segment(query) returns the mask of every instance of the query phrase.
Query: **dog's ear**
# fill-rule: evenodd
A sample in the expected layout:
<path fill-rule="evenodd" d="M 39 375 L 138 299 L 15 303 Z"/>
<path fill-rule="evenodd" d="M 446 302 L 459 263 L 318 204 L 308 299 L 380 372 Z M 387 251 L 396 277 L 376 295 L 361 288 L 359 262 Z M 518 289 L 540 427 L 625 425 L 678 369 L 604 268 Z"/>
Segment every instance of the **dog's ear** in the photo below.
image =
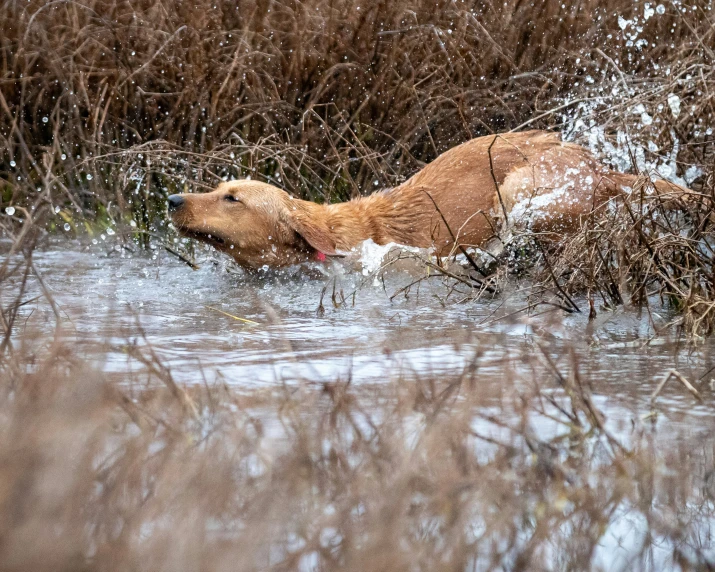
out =
<path fill-rule="evenodd" d="M 337 255 L 337 247 L 334 235 L 324 218 L 323 214 L 319 209 L 318 205 L 304 201 L 293 199 L 290 202 L 286 211 L 287 215 L 286 217 L 288 225 L 316 250 L 324 254 L 331 256 Z"/>

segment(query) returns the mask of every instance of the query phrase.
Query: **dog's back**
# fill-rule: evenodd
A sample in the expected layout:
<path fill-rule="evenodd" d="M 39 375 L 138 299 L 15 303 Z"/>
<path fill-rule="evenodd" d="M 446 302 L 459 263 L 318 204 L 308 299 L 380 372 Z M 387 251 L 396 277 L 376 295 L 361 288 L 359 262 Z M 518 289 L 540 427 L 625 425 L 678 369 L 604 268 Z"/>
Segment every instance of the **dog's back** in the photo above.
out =
<path fill-rule="evenodd" d="M 407 181 L 389 193 L 400 198 L 400 202 L 420 205 L 419 209 L 432 213 L 428 223 L 415 230 L 413 244 L 419 246 L 434 242 L 443 253 L 453 246 L 452 233 L 462 246 L 480 246 L 506 225 L 522 224 L 536 231 L 568 231 L 577 223 L 580 216 L 588 213 L 593 207 L 617 192 L 617 182 L 610 176 L 610 171 L 598 163 L 586 149 L 574 144 L 561 142 L 558 134 L 540 131 L 529 131 L 476 138 L 447 151 Z"/>

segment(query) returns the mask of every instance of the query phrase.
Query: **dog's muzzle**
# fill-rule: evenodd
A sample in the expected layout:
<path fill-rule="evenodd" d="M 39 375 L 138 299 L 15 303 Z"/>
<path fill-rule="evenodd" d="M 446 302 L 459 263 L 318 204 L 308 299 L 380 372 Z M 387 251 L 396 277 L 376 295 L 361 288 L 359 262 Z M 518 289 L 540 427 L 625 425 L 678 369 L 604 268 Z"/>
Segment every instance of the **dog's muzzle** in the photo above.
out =
<path fill-rule="evenodd" d="M 168 202 L 168 211 L 170 212 L 175 211 L 182 207 L 185 203 L 185 199 L 179 195 L 170 195 L 167 200 Z"/>

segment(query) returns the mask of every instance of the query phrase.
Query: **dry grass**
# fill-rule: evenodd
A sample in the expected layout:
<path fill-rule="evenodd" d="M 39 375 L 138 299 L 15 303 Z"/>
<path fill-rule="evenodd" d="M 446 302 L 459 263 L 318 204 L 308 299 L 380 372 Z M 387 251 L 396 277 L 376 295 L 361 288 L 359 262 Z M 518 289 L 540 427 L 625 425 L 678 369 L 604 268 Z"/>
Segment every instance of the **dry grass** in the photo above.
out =
<path fill-rule="evenodd" d="M 196 190 L 229 176 L 252 174 L 314 199 L 333 200 L 395 184 L 440 152 L 473 136 L 523 125 L 567 127 L 592 117 L 611 143 L 619 130 L 661 149 L 672 147 L 671 129 L 682 142 L 679 171 L 695 163 L 706 172 L 695 187 L 703 196 L 666 211 L 646 187 L 589 218 L 572 242 L 553 244 L 539 236 L 547 262 L 531 278 L 533 303 L 551 302 L 573 311 L 568 298 L 578 291 L 609 307 L 628 301 L 647 308 L 657 294 L 680 311 L 686 331 L 703 336 L 713 330 L 712 139 L 705 128 L 713 122 L 712 17 L 707 2 L 665 4 L 665 12 L 640 23 L 647 45 L 631 46 L 617 19 L 643 15 L 644 6 L 623 0 L 527 3 L 406 2 L 182 2 L 170 0 L 23 2 L 0 3 L 0 162 L 1 206 L 17 209 L 0 221 L 8 246 L 0 266 L 2 345 L 0 349 L 0 568 L 4 570 L 142 570 L 331 569 L 382 570 L 593 569 L 625 545 L 622 569 L 712 570 L 713 466 L 711 421 L 704 417 L 703 433 L 665 440 L 644 420 L 614 437 L 573 357 L 556 367 L 546 347 L 503 364 L 504 390 L 489 396 L 479 384 L 480 355 L 459 375 L 405 377 L 379 387 L 355 387 L 340 381 L 245 393 L 222 387 L 178 386 L 149 346 L 125 345 L 145 371 L 116 380 L 96 370 L 58 326 L 54 337 L 21 335 L 29 301 L 24 288 L 7 290 L 8 277 L 37 277 L 31 253 L 48 225 L 123 224 L 132 219 L 144 236 L 163 231 L 163 198 L 177 188 Z M 646 129 L 632 110 L 638 103 L 648 107 L 654 122 Z M 675 118 L 666 105 L 669 92 L 681 96 L 683 112 Z M 471 297 L 473 282 L 451 278 L 449 287 Z M 47 290 L 44 301 L 58 312 Z"/>
<path fill-rule="evenodd" d="M 306 2 L 210 2 L 82 0 L 78 2 L 1 2 L 0 142 L 5 150 L 0 159 L 1 206 L 25 207 L 40 225 L 72 234 L 131 223 L 125 230 L 142 246 L 165 234 L 165 196 L 177 190 L 201 190 L 223 178 L 248 175 L 272 181 L 296 194 L 318 200 L 335 201 L 400 182 L 439 153 L 476 135 L 524 127 L 554 127 L 592 145 L 621 168 L 627 164 L 662 163 L 678 139 L 677 174 L 696 166 L 704 173 L 693 186 L 703 194 L 694 226 L 680 219 L 677 233 L 661 221 L 638 222 L 642 206 L 621 211 L 615 228 L 585 226 L 584 234 L 562 248 L 565 258 L 551 263 L 565 292 L 588 291 L 611 305 L 627 298 L 641 305 L 655 289 L 684 313 L 686 331 L 701 335 L 712 331 L 712 282 L 707 253 L 694 244 L 707 244 L 710 228 L 704 212 L 712 208 L 713 122 L 713 16 L 708 1 L 644 5 L 624 0 L 528 3 L 434 2 L 411 3 L 310 0 Z M 19 210 L 14 217 L 2 216 L 3 233 L 17 233 L 23 219 Z M 671 238 L 655 242 L 639 229 L 644 225 Z M 674 116 L 667 101 L 672 93 L 680 98 L 681 113 Z M 645 251 L 629 257 L 615 255 L 634 243 Z M 543 283 L 563 301 L 549 269 Z"/>
<path fill-rule="evenodd" d="M 16 347 L 13 360 L 3 359 L 0 454 L 0 566 L 4 570 L 368 570 L 607 569 L 608 562 L 621 568 L 705 570 L 714 565 L 711 552 L 713 443 L 711 434 L 666 440 L 638 421 L 628 442 L 621 443 L 604 428 L 609 421 L 596 407 L 574 361 L 560 370 L 551 366 L 547 352 L 529 361 L 535 375 L 515 373 L 504 363 L 505 387 L 496 399 L 479 387 L 480 356 L 460 375 L 439 379 L 396 379 L 389 386 L 358 388 L 344 382 L 310 384 L 245 394 L 226 388 L 179 388 L 148 348 L 126 347 L 149 372 L 118 385 L 87 366 L 72 345 L 56 339 L 30 362 L 31 347 Z"/>
<path fill-rule="evenodd" d="M 539 3 L 425 2 L 412 3 L 309 0 L 305 2 L 192 2 L 136 0 L 20 3 L 9 0 L 1 3 L 0 136 L 5 152 L 0 159 L 3 204 L 22 204 L 39 189 L 46 201 L 66 208 L 66 217 L 123 219 L 132 215 L 141 228 L 157 227 L 163 216 L 163 197 L 177 188 L 199 189 L 224 177 L 250 174 L 278 182 L 292 192 L 312 198 L 334 200 L 395 184 L 441 152 L 476 135 L 516 128 L 528 120 L 537 126 L 558 126 L 563 117 L 548 110 L 563 103 L 562 97 L 603 100 L 597 116 L 610 135 L 629 120 L 627 106 L 648 98 L 662 102 L 671 90 L 683 96 L 683 107 L 696 103 L 697 111 L 660 124 L 656 143 L 668 141 L 670 128 L 687 135 L 700 119 L 712 122 L 711 76 L 712 28 L 709 4 L 698 0 L 691 8 L 675 3 L 644 22 L 642 5 L 623 0 Z M 629 39 L 635 28 L 620 29 L 619 18 L 640 17 L 642 46 Z M 684 153 L 683 160 L 701 156 L 704 149 L 699 141 Z M 612 88 L 625 86 L 620 95 L 611 95 Z M 577 109 L 566 104 L 560 114 Z"/>
<path fill-rule="evenodd" d="M 559 287 L 568 292 L 585 292 L 589 300 L 591 317 L 596 316 L 596 304 L 612 309 L 626 302 L 645 310 L 650 317 L 653 304 L 658 312 L 663 305 L 675 314 L 671 324 L 677 324 L 686 334 L 698 337 L 710 335 L 715 328 L 715 251 L 715 227 L 712 217 L 714 196 L 711 189 L 708 193 L 672 197 L 656 192 L 645 178 L 630 196 L 624 195 L 583 222 L 581 232 L 561 245 L 553 261 L 554 270 L 547 278 L 542 271 L 541 285 L 560 283 Z M 657 333 L 659 329 L 651 317 L 651 322 Z"/>

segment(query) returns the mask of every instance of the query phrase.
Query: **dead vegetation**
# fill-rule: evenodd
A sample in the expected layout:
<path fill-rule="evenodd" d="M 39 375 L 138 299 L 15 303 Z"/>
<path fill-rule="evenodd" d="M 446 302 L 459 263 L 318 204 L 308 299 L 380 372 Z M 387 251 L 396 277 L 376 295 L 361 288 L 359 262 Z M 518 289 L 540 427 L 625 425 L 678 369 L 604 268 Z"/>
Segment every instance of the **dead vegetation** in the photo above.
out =
<path fill-rule="evenodd" d="M 622 0 L 530 3 L 278 2 L 81 1 L 0 3 L 0 169 L 2 218 L 0 390 L 0 567 L 4 570 L 227 570 L 246 569 L 463 570 L 713 569 L 713 419 L 703 414 L 701 431 L 657 431 L 657 398 L 647 419 L 610 420 L 598 407 L 575 358 L 553 356 L 546 345 L 503 363 L 503 391 L 488 396 L 479 384 L 480 354 L 458 376 L 406 376 L 379 387 L 357 387 L 339 380 L 244 393 L 225 387 L 179 386 L 149 346 L 129 339 L 124 348 L 144 369 L 117 380 L 93 368 L 65 331 L 49 291 L 42 291 L 58 325 L 54 337 L 25 331 L 31 303 L 24 287 L 10 290 L 6 284 L 42 279 L 31 258 L 43 228 L 124 225 L 140 245 L 163 230 L 163 197 L 178 188 L 196 190 L 229 176 L 258 176 L 308 198 L 332 201 L 397 183 L 440 152 L 472 136 L 525 126 L 568 128 L 593 120 L 611 144 L 626 131 L 657 161 L 679 138 L 678 175 L 694 164 L 703 170 L 691 199 L 666 208 L 646 184 L 594 213 L 567 244 L 539 238 L 534 253 L 547 261 L 530 276 L 532 301 L 587 312 L 577 293 L 585 293 L 595 311 L 629 302 L 649 310 L 658 297 L 669 304 L 688 333 L 705 336 L 713 331 L 712 202 L 713 24 L 708 2 L 663 4 L 663 12 L 622 29 L 619 20 L 642 16 L 645 5 Z M 467 279 L 431 262 L 463 300 L 477 292 L 492 295 L 507 271 Z M 683 111 L 676 117 L 666 103 L 671 92 L 680 96 Z M 644 105 L 652 122 L 645 127 L 637 105 Z M 662 383 L 683 381 L 670 370 Z M 619 421 L 630 425 L 631 431 L 612 431 Z M 703 380 L 693 388 L 707 401 Z"/>
<path fill-rule="evenodd" d="M 631 109 L 640 103 L 654 104 L 652 136 L 659 148 L 669 148 L 673 129 L 686 144 L 679 160 L 707 162 L 711 137 L 695 137 L 693 132 L 712 123 L 712 16 L 707 1 L 647 7 L 625 0 L 540 3 L 428 2 L 292 1 L 202 2 L 107 0 L 7 2 L 0 3 L 0 20 L 3 24 L 0 114 L 2 205 L 22 205 L 39 190 L 47 203 L 64 208 L 65 218 L 125 220 L 132 217 L 141 228 L 157 227 L 163 218 L 163 198 L 177 189 L 202 189 L 225 177 L 250 175 L 270 180 L 303 197 L 333 201 L 395 184 L 446 149 L 477 135 L 529 126 L 567 128 L 567 116 L 592 103 L 586 122 L 594 118 L 610 138 L 634 120 Z M 671 91 L 683 98 L 683 113 L 676 119 L 661 109 Z"/>
<path fill-rule="evenodd" d="M 591 315 L 595 316 L 597 303 L 607 308 L 614 308 L 626 302 L 642 309 L 650 315 L 651 309 L 667 308 L 675 315 L 670 324 L 677 324 L 687 335 L 708 336 L 715 327 L 715 277 L 713 263 L 715 259 L 715 230 L 712 219 L 713 207 L 712 188 L 709 193 L 671 196 L 655 191 L 646 177 L 630 195 L 625 194 L 584 221 L 580 233 L 560 246 L 553 262 L 555 275 L 551 275 L 552 284 L 559 283 L 562 291 L 586 293 L 589 302 Z M 550 279 L 542 277 L 541 282 L 546 285 Z M 660 330 L 651 319 L 655 329 Z"/>
<path fill-rule="evenodd" d="M 16 336 L 0 358 L 0 568 L 13 571 L 72 570 L 410 570 L 414 569 L 509 570 L 661 569 L 706 570 L 715 565 L 709 539 L 713 516 L 713 440 L 711 416 L 704 417 L 701 432 L 666 435 L 656 429 L 657 400 L 649 417 L 628 419 L 632 430 L 613 432 L 614 422 L 599 409 L 574 357 L 560 358 L 541 345 L 503 362 L 504 385 L 487 391 L 480 384 L 482 357 L 478 351 L 460 374 L 439 377 L 406 375 L 375 387 L 353 385 L 348 381 L 304 382 L 248 392 L 221 386 L 192 386 L 179 386 L 145 340 L 128 340 L 124 350 L 144 367 L 117 380 L 92 368 L 70 338 Z"/>
<path fill-rule="evenodd" d="M 657 190 L 645 174 L 634 189 L 594 208 L 589 216 L 582 220 L 579 232 L 567 238 L 516 232 L 505 246 L 506 263 L 490 276 L 488 282 L 495 288 L 516 273 L 527 276 L 525 288 L 530 303 L 526 309 L 530 311 L 542 304 L 556 305 L 567 312 L 586 312 L 592 320 L 600 312 L 628 305 L 645 312 L 657 336 L 675 326 L 691 340 L 709 336 L 715 328 L 715 251 L 715 227 L 713 219 L 713 186 L 685 195 L 676 190 L 665 192 Z M 657 323 L 651 312 L 665 312 L 671 319 Z M 478 298 L 484 291 L 483 287 L 477 291 Z"/>

